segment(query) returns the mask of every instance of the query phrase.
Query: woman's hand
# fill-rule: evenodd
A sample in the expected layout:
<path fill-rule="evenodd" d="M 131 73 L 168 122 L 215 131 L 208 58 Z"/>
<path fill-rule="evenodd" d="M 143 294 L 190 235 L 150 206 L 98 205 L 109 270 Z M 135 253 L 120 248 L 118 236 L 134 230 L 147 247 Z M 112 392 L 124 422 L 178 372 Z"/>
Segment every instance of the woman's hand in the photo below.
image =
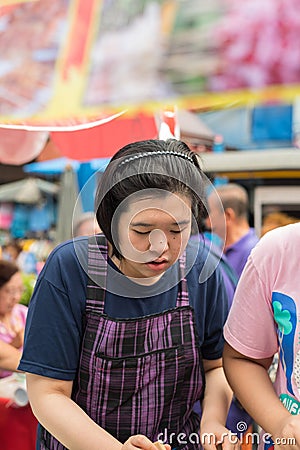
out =
<path fill-rule="evenodd" d="M 158 447 L 144 435 L 134 435 L 129 438 L 124 444 L 121 449 L 122 450 L 157 450 Z M 171 447 L 168 445 L 164 445 L 161 447 L 167 450 L 171 450 Z"/>
<path fill-rule="evenodd" d="M 16 333 L 15 336 L 11 342 L 10 345 L 12 345 L 14 348 L 19 349 L 23 346 L 24 340 L 24 330 L 20 330 L 15 332 Z"/>
<path fill-rule="evenodd" d="M 226 427 L 221 424 L 217 422 L 206 422 L 201 424 L 201 428 L 200 433 L 201 441 L 202 445 L 205 450 L 216 450 L 216 448 L 222 448 L 222 450 L 240 450 L 240 442 L 237 436 L 231 433 Z"/>
<path fill-rule="evenodd" d="M 274 443 L 274 448 L 277 450 L 281 449 L 282 450 L 300 450 L 300 415 L 289 415 L 286 420 L 283 421 L 278 428 L 278 432 L 272 436 Z"/>

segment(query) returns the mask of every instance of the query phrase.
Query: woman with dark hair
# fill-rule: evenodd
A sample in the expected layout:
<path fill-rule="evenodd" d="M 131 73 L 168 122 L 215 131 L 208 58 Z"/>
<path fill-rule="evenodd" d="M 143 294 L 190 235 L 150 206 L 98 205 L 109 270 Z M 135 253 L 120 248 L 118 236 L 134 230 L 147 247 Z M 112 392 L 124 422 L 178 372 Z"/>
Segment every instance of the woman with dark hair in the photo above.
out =
<path fill-rule="evenodd" d="M 219 270 L 213 266 L 209 255 L 202 245 L 189 242 L 192 224 L 196 224 L 204 213 L 204 198 L 205 178 L 196 157 L 183 142 L 150 140 L 130 144 L 119 151 L 112 159 L 101 178 L 96 195 L 96 216 L 103 234 L 75 239 L 62 244 L 53 251 L 38 279 L 29 309 L 24 352 L 19 368 L 26 372 L 29 398 L 40 424 L 37 449 L 60 450 L 64 449 L 81 450 L 155 450 L 155 441 L 165 442 L 165 449 L 197 450 L 201 448 L 200 434 L 205 448 L 214 448 L 222 440 L 225 450 L 234 447 L 224 426 L 231 395 L 223 373 L 221 356 L 223 347 L 222 329 L 227 313 L 227 298 Z M 196 400 L 202 401 L 202 419 L 192 410 Z"/>
<path fill-rule="evenodd" d="M 19 268 L 13 261 L 0 260 L 0 340 L 20 350 L 22 349 L 24 340 L 24 334 L 27 312 L 27 307 L 23 305 L 19 304 L 24 288 L 21 273 Z M 2 378 L 11 374 L 12 372 L 0 371 L 0 377 Z"/>

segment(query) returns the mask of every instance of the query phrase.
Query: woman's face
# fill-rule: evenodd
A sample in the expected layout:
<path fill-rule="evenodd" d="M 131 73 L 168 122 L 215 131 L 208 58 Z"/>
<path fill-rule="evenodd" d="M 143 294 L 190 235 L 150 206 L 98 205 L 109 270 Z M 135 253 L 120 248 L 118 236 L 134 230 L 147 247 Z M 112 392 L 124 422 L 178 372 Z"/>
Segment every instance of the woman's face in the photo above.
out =
<path fill-rule="evenodd" d="M 0 289 L 0 316 L 4 316 L 12 311 L 13 308 L 20 300 L 24 289 L 21 274 L 20 272 L 16 272 L 10 279 L 10 280 L 3 285 Z"/>
<path fill-rule="evenodd" d="M 192 217 L 191 210 L 191 201 L 187 196 L 180 194 L 165 193 L 164 195 L 146 195 L 141 197 L 139 192 L 139 196 L 135 196 L 130 202 L 125 212 L 121 213 L 117 228 L 118 230 L 119 249 L 123 258 L 120 265 L 121 269 L 126 276 L 137 278 L 142 278 L 157 277 L 163 274 L 180 257 L 184 250 L 190 237 Z"/>

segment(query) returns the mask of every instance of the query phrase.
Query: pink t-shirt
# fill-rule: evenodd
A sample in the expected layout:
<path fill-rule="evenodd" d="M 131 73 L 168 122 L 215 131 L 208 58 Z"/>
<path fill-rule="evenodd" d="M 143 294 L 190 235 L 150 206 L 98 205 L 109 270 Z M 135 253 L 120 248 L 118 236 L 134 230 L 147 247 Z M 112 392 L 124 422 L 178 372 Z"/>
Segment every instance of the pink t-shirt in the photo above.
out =
<path fill-rule="evenodd" d="M 25 327 L 26 320 L 27 314 L 27 307 L 21 304 L 16 304 L 13 309 L 12 311 L 11 318 L 11 323 L 15 329 L 24 329 Z M 15 335 L 10 332 L 4 325 L 0 323 L 0 340 L 1 340 L 7 343 L 11 343 L 15 336 Z"/>
<path fill-rule="evenodd" d="M 300 256 L 300 223 L 275 229 L 267 233 L 259 242 L 252 251 L 240 279 L 228 318 L 224 328 L 224 335 L 227 342 L 239 352 L 249 357 L 259 359 L 271 357 L 279 350 L 280 360 L 274 387 L 284 406 L 293 414 L 300 414 Z"/>
<path fill-rule="evenodd" d="M 28 308 L 21 304 L 16 304 L 12 311 L 11 322 L 13 326 L 17 329 L 25 329 L 25 326 Z M 9 331 L 4 324 L 0 323 L 0 340 L 10 344 L 15 337 L 16 336 Z M 11 372 L 0 370 L 0 378 L 2 378 L 11 375 Z"/>

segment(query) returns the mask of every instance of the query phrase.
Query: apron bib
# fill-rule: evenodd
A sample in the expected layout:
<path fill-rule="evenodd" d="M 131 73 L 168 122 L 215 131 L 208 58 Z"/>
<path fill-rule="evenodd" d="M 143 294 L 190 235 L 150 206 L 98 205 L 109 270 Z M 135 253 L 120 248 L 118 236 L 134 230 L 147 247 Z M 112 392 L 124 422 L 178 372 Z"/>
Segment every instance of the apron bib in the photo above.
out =
<path fill-rule="evenodd" d="M 116 319 L 109 317 L 104 313 L 105 299 L 105 285 L 107 270 L 107 245 L 100 236 L 96 244 L 94 237 L 89 240 L 88 264 L 90 277 L 87 285 L 86 321 L 77 379 L 74 382 L 72 398 L 96 423 L 123 443 L 133 434 L 143 434 L 153 441 L 161 440 L 177 449 L 188 450 L 200 449 L 199 436 L 199 417 L 193 410 L 194 403 L 203 397 L 204 379 L 200 348 L 198 342 L 193 310 L 189 304 L 187 285 L 185 278 L 180 281 L 175 308 L 157 314 L 131 319 Z M 64 450 L 67 449 L 43 429 L 40 450 Z M 182 274 L 185 266 L 185 254 L 180 258 L 179 265 Z"/>

